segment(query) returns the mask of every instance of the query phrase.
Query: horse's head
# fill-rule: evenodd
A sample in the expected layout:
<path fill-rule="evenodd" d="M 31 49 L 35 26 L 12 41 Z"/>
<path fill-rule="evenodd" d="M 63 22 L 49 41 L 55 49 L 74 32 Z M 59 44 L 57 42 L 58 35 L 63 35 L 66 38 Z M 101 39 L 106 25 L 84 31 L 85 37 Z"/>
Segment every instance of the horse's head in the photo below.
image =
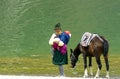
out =
<path fill-rule="evenodd" d="M 71 66 L 73 69 L 76 65 L 77 60 L 78 62 L 78 57 L 80 54 L 81 53 L 80 48 L 80 43 L 78 43 L 78 44 L 74 50 L 74 52 L 71 48 L 70 51 L 71 51 L 70 58 L 71 62 Z"/>
<path fill-rule="evenodd" d="M 71 53 L 70 56 L 71 64 L 71 68 L 74 68 L 76 65 L 77 60 L 78 62 L 78 55 L 77 57 L 75 53 L 77 53 L 71 49 L 70 48 Z"/>

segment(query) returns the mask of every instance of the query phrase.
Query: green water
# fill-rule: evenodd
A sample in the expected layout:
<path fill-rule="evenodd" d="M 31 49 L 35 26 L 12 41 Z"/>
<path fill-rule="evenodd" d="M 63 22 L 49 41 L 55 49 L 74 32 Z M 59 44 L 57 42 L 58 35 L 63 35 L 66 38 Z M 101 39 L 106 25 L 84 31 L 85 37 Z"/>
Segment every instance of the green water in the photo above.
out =
<path fill-rule="evenodd" d="M 120 52 L 119 48 L 120 42 L 119 43 L 120 37 L 120 30 L 119 32 L 120 26 L 120 0 L 0 0 L 0 56 L 25 56 L 38 55 L 49 54 L 50 52 L 49 50 L 50 48 L 48 44 L 48 41 L 51 35 L 54 31 L 53 30 L 54 25 L 58 22 L 62 23 L 63 30 L 70 30 L 72 34 L 72 36 L 71 40 L 69 44 L 69 48 L 74 48 L 79 41 L 83 33 L 83 32 L 87 31 L 91 32 L 98 33 L 106 37 L 110 43 L 110 53 L 113 54 L 117 54 Z"/>

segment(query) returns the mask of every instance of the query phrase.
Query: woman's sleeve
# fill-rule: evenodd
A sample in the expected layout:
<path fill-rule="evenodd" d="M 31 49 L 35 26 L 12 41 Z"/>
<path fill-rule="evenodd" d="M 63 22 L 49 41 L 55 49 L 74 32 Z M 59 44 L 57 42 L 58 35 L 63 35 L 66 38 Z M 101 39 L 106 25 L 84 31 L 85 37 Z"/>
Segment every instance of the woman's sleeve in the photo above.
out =
<path fill-rule="evenodd" d="M 53 33 L 49 41 L 49 45 L 53 45 L 53 42 L 56 35 L 57 34 Z"/>

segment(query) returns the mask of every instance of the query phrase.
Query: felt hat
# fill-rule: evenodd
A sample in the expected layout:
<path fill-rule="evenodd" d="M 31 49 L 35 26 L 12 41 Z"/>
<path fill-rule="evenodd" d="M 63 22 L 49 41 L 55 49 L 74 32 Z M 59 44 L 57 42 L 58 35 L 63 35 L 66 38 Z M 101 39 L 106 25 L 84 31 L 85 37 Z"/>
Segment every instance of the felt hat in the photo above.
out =
<path fill-rule="evenodd" d="M 61 24 L 59 23 L 57 23 L 54 28 L 54 30 L 56 30 L 60 29 L 61 31 Z"/>

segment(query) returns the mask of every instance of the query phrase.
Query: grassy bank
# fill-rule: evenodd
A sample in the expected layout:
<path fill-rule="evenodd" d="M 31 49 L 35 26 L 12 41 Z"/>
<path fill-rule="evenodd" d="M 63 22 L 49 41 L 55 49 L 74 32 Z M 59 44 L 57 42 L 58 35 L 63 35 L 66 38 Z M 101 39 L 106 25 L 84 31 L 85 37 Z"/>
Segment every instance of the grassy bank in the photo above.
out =
<path fill-rule="evenodd" d="M 72 34 L 72 36 L 68 46 L 68 50 L 70 48 L 74 48 L 79 42 L 81 37 L 84 32 L 88 31 L 93 33 L 97 33 L 104 36 L 108 39 L 110 46 L 110 75 L 117 76 L 115 75 L 120 75 L 119 73 L 120 73 L 119 69 L 120 67 L 119 63 L 120 59 L 120 50 L 119 48 L 120 44 L 119 39 L 120 41 L 120 8 L 119 10 L 120 4 L 120 0 L 51 0 L 0 0 L 0 74 L 6 74 L 27 75 L 51 75 L 55 76 L 58 75 L 58 71 L 57 67 L 52 64 L 51 56 L 49 55 L 50 51 L 50 47 L 48 44 L 49 39 L 51 35 L 54 31 L 53 30 L 55 24 L 59 22 L 61 23 L 63 30 L 70 30 Z M 80 58 L 78 62 L 77 67 L 75 70 L 70 69 L 70 64 L 65 66 L 65 72 L 67 76 L 82 76 L 83 74 L 83 61 L 81 57 Z M 101 75 L 105 75 L 105 64 L 103 64 L 103 68 L 101 72 Z M 96 62 L 92 64 L 94 64 L 93 70 L 94 68 L 94 73 L 96 72 L 97 68 Z M 102 62 L 104 63 L 103 59 Z M 95 58 L 94 61 L 95 62 Z"/>
<path fill-rule="evenodd" d="M 43 52 L 49 52 L 49 48 L 48 41 L 50 37 L 53 32 L 54 25 L 59 22 L 61 23 L 63 30 L 70 30 L 72 34 L 72 38 L 68 46 L 73 48 L 79 42 L 81 37 L 84 32 L 88 31 L 93 33 L 97 33 L 106 37 L 110 43 L 110 51 L 114 52 L 115 53 L 119 51 L 120 39 L 119 35 L 120 33 L 119 28 L 120 30 L 120 11 L 119 6 L 120 0 L 104 0 L 106 1 L 100 0 L 68 0 L 70 1 L 64 0 L 15 0 L 0 0 L 0 51 L 0 56 L 7 57 L 14 56 L 12 57 L 21 56 L 30 56 L 35 54 L 36 55 L 41 55 L 48 54 Z"/>
<path fill-rule="evenodd" d="M 27 57 L 23 57 L 19 58 L 21 57 L 7 58 L 0 58 L 0 74 L 16 75 L 44 75 L 55 76 L 59 75 L 58 68 L 58 67 L 52 64 L 51 56 L 47 55 L 49 56 L 35 56 Z M 65 72 L 66 76 L 73 76 L 77 77 L 79 76 L 83 76 L 83 72 L 84 74 L 83 69 L 84 71 L 83 66 L 83 61 L 81 56 L 79 57 L 79 61 L 78 61 L 76 69 L 71 69 L 70 66 L 70 61 L 68 65 L 64 66 L 65 68 Z M 110 75 L 113 76 L 119 76 L 120 74 L 119 67 L 120 69 L 120 57 L 117 55 L 111 55 L 110 57 L 109 55 L 110 69 Z M 103 58 L 101 56 L 102 60 L 103 67 L 101 71 L 101 76 L 105 76 L 106 70 L 105 71 L 105 66 Z M 97 70 L 97 65 L 95 61 L 95 58 L 93 58 L 93 68 L 94 76 Z"/>

